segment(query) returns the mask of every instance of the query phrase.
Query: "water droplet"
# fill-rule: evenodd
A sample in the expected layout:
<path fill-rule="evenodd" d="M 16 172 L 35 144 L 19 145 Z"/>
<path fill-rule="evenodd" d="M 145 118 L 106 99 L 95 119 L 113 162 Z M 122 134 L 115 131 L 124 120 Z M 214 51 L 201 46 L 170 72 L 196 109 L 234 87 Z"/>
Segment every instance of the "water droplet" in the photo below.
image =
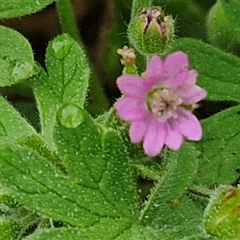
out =
<path fill-rule="evenodd" d="M 84 122 L 84 111 L 77 106 L 72 104 L 66 104 L 68 105 L 64 105 L 59 111 L 58 114 L 58 118 L 60 122 L 64 127 L 69 128 L 75 128 L 79 126 L 80 124 Z"/>
<path fill-rule="evenodd" d="M 31 71 L 32 73 L 32 68 L 33 68 L 31 64 L 28 62 L 17 62 L 14 67 L 12 72 L 12 76 L 14 80 L 15 81 L 16 81 L 30 77 Z"/>
<path fill-rule="evenodd" d="M 62 35 L 53 41 L 51 46 L 53 51 L 54 57 L 59 60 L 62 60 L 67 56 L 72 45 L 72 43 L 68 37 L 67 39 L 67 35 Z"/>

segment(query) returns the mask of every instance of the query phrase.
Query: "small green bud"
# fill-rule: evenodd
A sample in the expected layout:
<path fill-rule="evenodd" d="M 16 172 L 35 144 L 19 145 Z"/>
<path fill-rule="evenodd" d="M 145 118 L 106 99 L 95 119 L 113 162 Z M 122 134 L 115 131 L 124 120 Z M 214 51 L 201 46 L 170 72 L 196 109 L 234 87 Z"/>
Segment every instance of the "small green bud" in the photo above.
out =
<path fill-rule="evenodd" d="M 226 239 L 231 240 L 239 239 L 240 233 L 240 187 L 226 186 L 220 186 L 211 197 L 208 205 L 206 209 L 205 208 L 204 218 L 206 231 L 213 236 L 217 237 L 224 240 Z"/>
<path fill-rule="evenodd" d="M 136 55 L 134 49 L 130 48 L 126 46 L 125 45 L 122 49 L 118 49 L 117 52 L 122 58 L 121 59 L 121 63 L 124 67 L 123 70 L 123 74 L 137 74 L 137 69 L 135 63 Z"/>
<path fill-rule="evenodd" d="M 134 47 L 142 54 L 153 54 L 157 52 L 164 52 L 171 41 L 173 37 L 174 33 L 174 22 L 172 16 L 165 16 L 163 10 L 159 7 L 153 7 L 151 8 L 144 8 L 140 10 L 138 15 L 130 22 L 128 30 L 129 34 L 129 38 Z"/>

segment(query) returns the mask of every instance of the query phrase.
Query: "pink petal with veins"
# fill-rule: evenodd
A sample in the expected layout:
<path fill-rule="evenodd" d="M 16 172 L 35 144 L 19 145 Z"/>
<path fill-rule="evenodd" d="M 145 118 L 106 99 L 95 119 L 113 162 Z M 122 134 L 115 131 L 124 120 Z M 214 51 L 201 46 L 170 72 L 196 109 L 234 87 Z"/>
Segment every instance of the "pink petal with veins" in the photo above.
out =
<path fill-rule="evenodd" d="M 153 118 L 151 122 L 150 122 L 144 138 L 143 143 L 144 150 L 147 155 L 151 157 L 153 157 L 159 154 L 161 151 L 164 145 L 166 137 L 167 132 L 166 131 L 166 127 L 164 123 L 160 123 L 158 122 L 154 119 Z"/>
<path fill-rule="evenodd" d="M 189 111 L 183 108 L 179 108 L 177 111 L 178 116 L 175 120 L 174 122 L 176 125 L 176 127 L 181 134 L 188 139 L 193 141 L 197 141 L 201 139 L 202 137 L 202 128 L 198 119 Z"/>
<path fill-rule="evenodd" d="M 137 143 L 143 140 L 147 129 L 148 128 L 147 126 L 147 122 L 145 121 L 133 121 L 131 124 L 129 133 L 131 142 L 133 143 Z"/>
<path fill-rule="evenodd" d="M 171 120 L 168 120 L 166 125 L 167 127 L 167 134 L 166 138 L 165 143 L 170 149 L 175 150 L 179 150 L 179 149 L 181 146 L 183 141 L 183 137 L 181 133 L 178 130 L 174 124 Z"/>
<path fill-rule="evenodd" d="M 137 76 L 129 75 L 123 75 L 117 78 L 117 85 L 121 92 L 126 95 L 133 97 L 140 98 L 144 97 L 146 93 L 145 88 L 143 84 L 143 79 Z"/>
<path fill-rule="evenodd" d="M 184 53 L 180 51 L 179 51 L 169 55 L 164 61 L 164 76 L 166 76 L 171 79 L 175 77 L 178 74 L 182 72 L 187 70 L 188 66 L 188 56 Z"/>
<path fill-rule="evenodd" d="M 205 90 L 200 87 L 196 85 L 184 85 L 178 88 L 178 95 L 183 101 L 183 103 L 189 105 L 194 104 L 202 100 L 206 97 L 207 93 Z"/>
<path fill-rule="evenodd" d="M 115 105 L 115 107 L 118 113 L 119 117 L 126 121 L 135 120 L 140 120 L 144 117 L 147 112 L 147 111 L 144 106 L 144 104 L 140 103 L 140 102 L 133 98 L 127 97 L 129 98 L 125 98 L 119 99 Z"/>
<path fill-rule="evenodd" d="M 196 70 L 189 70 L 187 73 L 187 74 L 186 78 L 184 82 L 185 84 L 189 84 L 191 85 L 195 84 L 198 76 L 198 74 Z"/>
<path fill-rule="evenodd" d="M 163 81 L 162 77 L 163 73 L 163 62 L 159 56 L 155 55 L 150 60 L 147 66 L 146 75 L 146 76 L 148 83 L 153 84 L 151 85 L 157 84 L 161 84 Z"/>
<path fill-rule="evenodd" d="M 183 85 L 185 81 L 187 76 L 187 71 L 183 71 L 185 72 L 182 72 L 178 74 L 173 78 L 169 78 L 165 81 L 164 86 L 168 87 L 169 88 L 175 88 L 181 85 L 182 83 Z"/>

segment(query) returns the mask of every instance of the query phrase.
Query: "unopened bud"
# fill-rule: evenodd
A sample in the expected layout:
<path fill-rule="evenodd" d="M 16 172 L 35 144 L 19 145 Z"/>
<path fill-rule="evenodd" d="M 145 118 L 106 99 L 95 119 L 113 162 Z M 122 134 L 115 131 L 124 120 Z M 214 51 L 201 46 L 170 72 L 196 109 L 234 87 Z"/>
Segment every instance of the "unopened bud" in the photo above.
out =
<path fill-rule="evenodd" d="M 164 52 L 166 49 L 169 43 L 172 39 L 174 34 L 174 22 L 171 15 L 165 17 L 163 10 L 159 7 L 153 7 L 151 8 L 145 8 L 141 9 L 138 15 L 130 22 L 129 27 L 129 36 L 130 40 L 136 49 L 140 52 L 144 54 L 153 54 L 159 52 Z"/>
<path fill-rule="evenodd" d="M 120 59 L 122 65 L 124 65 L 123 74 L 137 74 L 137 70 L 136 68 L 135 61 L 136 57 L 134 49 L 130 48 L 126 46 L 125 45 L 122 49 L 118 49 L 117 52 L 122 58 L 121 57 L 121 61 Z"/>

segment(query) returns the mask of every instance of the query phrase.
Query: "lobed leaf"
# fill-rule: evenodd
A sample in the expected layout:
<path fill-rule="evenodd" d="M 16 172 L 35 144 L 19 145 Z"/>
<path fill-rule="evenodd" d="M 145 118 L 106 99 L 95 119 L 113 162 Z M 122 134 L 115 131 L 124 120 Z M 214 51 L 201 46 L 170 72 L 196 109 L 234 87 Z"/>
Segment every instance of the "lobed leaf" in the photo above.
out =
<path fill-rule="evenodd" d="M 54 39 L 49 45 L 47 49 L 46 60 L 46 65 L 48 72 L 48 74 L 43 70 L 37 75 L 32 78 L 32 85 L 37 102 L 40 115 L 42 134 L 44 138 L 51 148 L 54 148 L 53 141 L 53 131 L 56 121 L 56 114 L 60 106 L 64 103 L 70 103 L 75 104 L 80 107 L 83 107 L 87 92 L 88 82 L 90 74 L 90 70 L 88 65 L 86 56 L 83 49 L 70 37 L 66 33 Z"/>
<path fill-rule="evenodd" d="M 0 87 L 7 86 L 17 83 L 32 76 L 34 71 L 34 59 L 33 54 L 30 43 L 18 32 L 9 28 L 0 25 L 0 73 L 1 71 L 0 80 Z M 5 1 L 4 1 L 0 4 L 5 4 Z"/>
<path fill-rule="evenodd" d="M 13 0 L 7 0 L 5 1 L 1 1 L 0 4 L 0 18 L 8 18 L 19 17 L 30 14 L 40 11 L 44 8 L 50 4 L 54 2 L 54 0 L 26 0 L 28 1 L 17 0 L 11 1 Z"/>
<path fill-rule="evenodd" d="M 96 148 L 96 141 L 92 141 L 95 137 L 88 139 L 93 133 L 97 134 L 96 140 L 100 140 L 96 127 L 87 113 L 80 109 L 79 112 L 83 121 L 77 126 L 72 127 L 61 125 L 65 123 L 61 118 L 56 127 L 55 137 L 58 151 L 66 154 L 58 157 L 63 158 L 63 163 L 66 163 L 66 171 L 59 167 L 52 161 L 31 147 L 10 145 L 0 150 L 0 176 L 1 182 L 18 201 L 31 209 L 48 217 L 68 223 L 73 226 L 84 227 L 91 227 L 95 232 L 94 228 L 104 231 L 109 227 L 109 220 L 112 226 L 114 221 L 116 225 L 112 230 L 112 234 L 119 234 L 125 228 L 131 226 L 131 223 L 137 219 L 138 213 L 138 201 L 127 160 L 125 156 L 124 146 L 116 133 L 111 130 L 106 131 Z M 91 150 L 92 148 L 92 155 L 87 156 Z M 60 140 L 64 134 L 66 138 Z M 65 149 L 61 149 L 63 145 Z"/>
<path fill-rule="evenodd" d="M 99 131 L 90 117 L 84 110 L 76 107 L 78 112 L 75 119 L 80 120 L 78 127 L 70 127 L 66 125 L 62 118 L 63 113 L 72 115 L 72 111 L 66 113 L 66 109 L 73 108 L 74 106 L 69 104 L 64 106 L 59 110 L 58 117 L 59 120 L 55 130 L 54 138 L 57 149 L 74 181 L 82 185 L 97 189 L 103 194 L 107 201 L 111 203 L 113 207 L 117 204 L 119 209 L 113 209 L 117 214 L 118 210 L 121 217 L 124 213 L 128 216 L 132 216 L 132 214 L 136 213 L 138 208 L 138 202 L 131 178 L 129 165 L 126 156 L 126 150 L 121 141 L 115 132 L 111 130 L 108 130 L 102 134 L 102 140 Z"/>

